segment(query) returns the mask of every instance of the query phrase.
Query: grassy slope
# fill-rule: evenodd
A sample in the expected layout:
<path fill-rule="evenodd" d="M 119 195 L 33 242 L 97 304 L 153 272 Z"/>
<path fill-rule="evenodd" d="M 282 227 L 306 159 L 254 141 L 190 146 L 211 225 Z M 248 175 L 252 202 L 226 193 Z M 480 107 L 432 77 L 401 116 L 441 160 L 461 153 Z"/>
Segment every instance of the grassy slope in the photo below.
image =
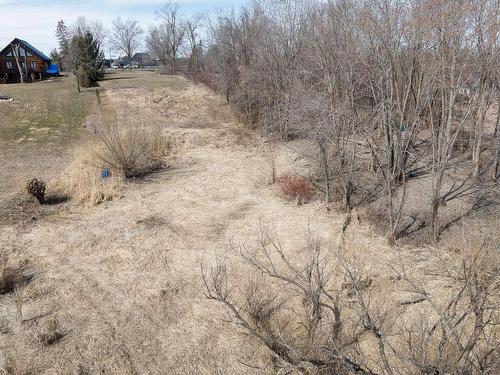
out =
<path fill-rule="evenodd" d="M 30 84 L 18 84 L 0 85 L 0 94 L 8 95 L 14 98 L 14 101 L 0 103 L 0 164 L 4 168 L 0 174 L 0 203 L 6 195 L 10 195 L 19 190 L 28 178 L 38 177 L 45 178 L 61 169 L 63 163 L 67 161 L 73 144 L 84 140 L 87 134 L 81 127 L 86 116 L 96 107 L 96 88 L 82 89 L 80 95 L 77 91 L 74 77 L 70 75 L 61 78 Z M 175 84 L 165 76 L 160 77 L 155 72 L 131 71 L 114 71 L 106 74 L 105 80 L 99 82 L 99 90 L 130 88 L 145 88 L 150 90 L 164 86 L 168 80 L 169 85 L 183 85 L 182 80 Z"/>

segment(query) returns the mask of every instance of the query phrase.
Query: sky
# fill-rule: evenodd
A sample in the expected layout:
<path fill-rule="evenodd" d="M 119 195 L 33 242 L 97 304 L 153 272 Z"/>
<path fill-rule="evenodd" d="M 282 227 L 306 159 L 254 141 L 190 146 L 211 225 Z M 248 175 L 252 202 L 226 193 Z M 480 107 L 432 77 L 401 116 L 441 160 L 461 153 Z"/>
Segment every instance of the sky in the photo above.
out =
<path fill-rule="evenodd" d="M 145 30 L 159 21 L 154 12 L 163 7 L 168 0 L 34 0 L 0 0 L 0 50 L 16 37 L 27 41 L 48 55 L 52 49 L 57 47 L 57 41 L 55 37 L 55 31 L 58 20 L 64 20 L 68 26 L 81 16 L 85 16 L 89 20 L 100 20 L 109 30 L 113 20 L 119 16 L 123 19 L 133 19 L 138 21 Z M 180 5 L 180 14 L 187 16 L 194 14 L 215 14 L 219 9 L 238 8 L 246 2 L 245 0 L 178 0 L 174 2 Z M 105 55 L 110 55 L 108 50 Z"/>

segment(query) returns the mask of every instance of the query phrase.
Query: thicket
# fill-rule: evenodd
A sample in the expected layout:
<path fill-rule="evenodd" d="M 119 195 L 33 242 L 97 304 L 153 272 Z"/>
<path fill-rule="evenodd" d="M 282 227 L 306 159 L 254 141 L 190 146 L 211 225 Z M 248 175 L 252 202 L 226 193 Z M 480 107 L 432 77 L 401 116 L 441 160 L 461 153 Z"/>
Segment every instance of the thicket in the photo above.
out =
<path fill-rule="evenodd" d="M 456 198 L 473 197 L 472 207 L 476 207 L 483 192 L 497 188 L 493 182 L 499 177 L 500 132 L 499 128 L 500 60 L 498 36 L 499 0 L 452 1 L 448 0 L 381 0 L 283 1 L 263 0 L 253 2 L 239 11 L 221 14 L 210 23 L 210 40 L 204 56 L 202 81 L 221 92 L 247 123 L 278 135 L 285 142 L 298 138 L 309 140 L 316 170 L 309 178 L 323 193 L 327 202 L 338 198 L 346 211 L 381 197 L 385 199 L 387 230 L 392 239 L 404 234 L 405 209 L 411 193 L 407 188 L 412 179 L 427 177 L 432 188 L 426 195 L 428 207 L 425 224 L 436 241 L 447 224 L 440 221 L 441 207 Z"/>
<path fill-rule="evenodd" d="M 478 246 L 460 253 L 461 263 L 438 257 L 424 276 L 416 272 L 402 256 L 393 263 L 388 276 L 383 277 L 364 266 L 360 256 L 363 250 L 353 248 L 343 240 L 336 246 L 327 246 L 317 237 L 309 231 L 299 257 L 295 251 L 289 250 L 272 230 L 262 225 L 257 241 L 234 246 L 231 250 L 240 253 L 244 263 L 262 276 L 242 283 L 241 270 L 233 270 L 225 258 L 219 257 L 212 267 L 201 265 L 206 297 L 225 306 L 230 322 L 270 351 L 271 357 L 269 362 L 257 359 L 244 363 L 250 368 L 263 370 L 270 367 L 276 373 L 301 374 L 371 375 L 422 374 L 493 374 L 499 371 L 498 320 L 498 294 L 495 290 L 498 280 L 498 256 L 493 242 L 486 241 Z M 439 275 L 439 280 L 430 279 L 429 275 Z"/>

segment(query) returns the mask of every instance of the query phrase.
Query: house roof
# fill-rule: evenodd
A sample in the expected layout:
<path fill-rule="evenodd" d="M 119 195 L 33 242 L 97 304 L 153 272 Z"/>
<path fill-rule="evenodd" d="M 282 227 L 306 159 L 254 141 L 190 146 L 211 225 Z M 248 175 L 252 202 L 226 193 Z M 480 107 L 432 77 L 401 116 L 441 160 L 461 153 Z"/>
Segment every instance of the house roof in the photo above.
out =
<path fill-rule="evenodd" d="M 149 53 L 139 52 L 140 53 L 135 53 L 132 58 L 132 60 L 137 60 L 152 59 L 151 55 Z"/>
<path fill-rule="evenodd" d="M 51 61 L 51 59 L 42 52 L 33 46 L 29 43 L 23 40 L 16 38 L 13 41 L 7 45 L 4 49 L 0 51 L 0 54 L 7 50 L 13 43 L 18 43 L 22 44 L 25 48 L 39 57 L 43 60 L 47 61 Z"/>

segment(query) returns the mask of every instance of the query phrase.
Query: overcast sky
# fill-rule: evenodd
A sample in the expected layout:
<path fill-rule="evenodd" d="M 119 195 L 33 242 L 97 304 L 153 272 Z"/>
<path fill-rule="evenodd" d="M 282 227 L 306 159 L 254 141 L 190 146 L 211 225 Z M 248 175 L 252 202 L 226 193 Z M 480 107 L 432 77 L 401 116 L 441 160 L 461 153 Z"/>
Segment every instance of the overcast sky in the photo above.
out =
<path fill-rule="evenodd" d="M 111 27 L 111 23 L 118 15 L 123 19 L 129 18 L 139 21 L 145 30 L 158 21 L 154 11 L 162 8 L 166 1 L 162 0 L 0 0 L 0 50 L 15 37 L 26 40 L 47 54 L 58 45 L 54 33 L 57 25 L 57 21 L 63 19 L 68 26 L 80 16 L 84 16 L 88 19 L 102 21 L 105 27 Z M 179 4 L 182 14 L 188 16 L 195 13 L 212 14 L 216 13 L 218 9 L 237 8 L 247 1 L 243 0 L 179 0 L 174 2 Z"/>

